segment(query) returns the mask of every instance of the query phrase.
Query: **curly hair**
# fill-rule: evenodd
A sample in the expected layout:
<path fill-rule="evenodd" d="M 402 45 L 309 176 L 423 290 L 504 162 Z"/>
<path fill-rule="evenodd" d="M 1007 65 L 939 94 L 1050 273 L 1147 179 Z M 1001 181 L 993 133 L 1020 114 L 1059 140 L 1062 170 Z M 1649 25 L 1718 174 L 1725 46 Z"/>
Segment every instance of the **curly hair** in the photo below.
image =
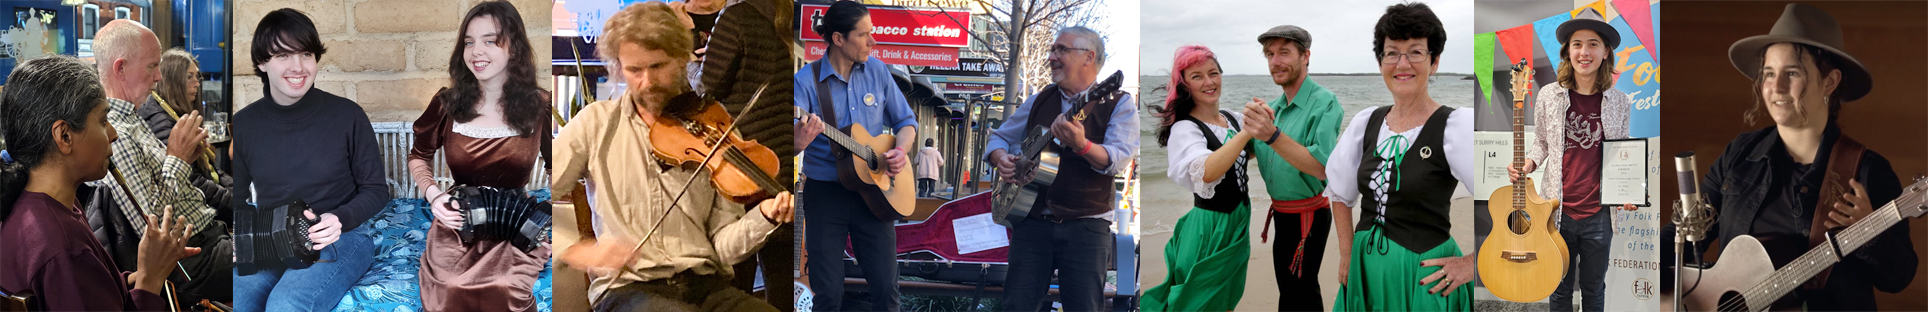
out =
<path fill-rule="evenodd" d="M 644 2 L 632 5 L 616 13 L 609 18 L 597 46 L 598 54 L 607 61 L 612 78 L 621 79 L 623 64 L 618 56 L 620 47 L 627 44 L 636 44 L 647 50 L 663 51 L 679 65 L 690 61 L 694 44 L 690 30 L 681 25 L 675 12 L 664 2 Z M 703 109 L 707 101 L 673 101 L 664 105 L 661 114 L 674 118 L 688 118 Z M 679 78 L 669 80 L 678 91 L 687 92 L 693 89 L 686 83 L 677 83 L 686 80 Z"/>
<path fill-rule="evenodd" d="M 457 33 L 457 43 L 466 34 L 472 22 L 481 17 L 494 17 L 498 30 L 497 40 L 504 42 L 509 56 L 503 84 L 502 107 L 506 123 L 524 136 L 535 134 L 547 122 L 549 106 L 538 83 L 533 49 L 518 10 L 508 1 L 495 0 L 476 4 L 466 15 Z M 450 92 L 439 93 L 436 98 L 446 105 L 443 112 L 456 122 L 468 122 L 478 118 L 477 105 L 482 95 L 480 83 L 474 73 L 464 61 L 465 45 L 457 44 L 450 57 L 448 67 L 451 80 Z"/>
<path fill-rule="evenodd" d="M 1388 7 L 1375 26 L 1373 36 L 1373 46 L 1374 60 L 1384 55 L 1384 46 L 1386 41 L 1391 40 L 1428 39 L 1428 47 L 1432 63 L 1437 63 L 1447 41 L 1447 35 L 1442 23 L 1427 4 L 1415 2 L 1397 4 Z"/>

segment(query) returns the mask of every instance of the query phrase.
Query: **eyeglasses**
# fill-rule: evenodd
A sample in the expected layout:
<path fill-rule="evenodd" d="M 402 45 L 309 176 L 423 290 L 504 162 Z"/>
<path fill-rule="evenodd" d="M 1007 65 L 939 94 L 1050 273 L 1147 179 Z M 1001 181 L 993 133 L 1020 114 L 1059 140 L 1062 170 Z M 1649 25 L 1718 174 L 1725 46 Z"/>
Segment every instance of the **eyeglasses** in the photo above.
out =
<path fill-rule="evenodd" d="M 1077 48 L 1070 47 L 1061 45 L 1055 45 L 1050 48 L 1049 53 L 1056 55 L 1064 55 L 1069 53 L 1072 51 L 1091 51 L 1091 49 Z"/>
<path fill-rule="evenodd" d="M 1402 60 L 1415 64 L 1428 64 L 1430 61 L 1430 52 L 1422 49 L 1413 51 L 1406 53 L 1401 53 L 1394 51 L 1389 51 L 1380 56 L 1381 65 L 1394 65 Z"/>
<path fill-rule="evenodd" d="M 315 54 L 308 52 L 295 52 L 291 53 L 282 53 L 271 55 L 271 61 L 279 62 L 296 60 L 305 61 L 313 61 L 315 58 Z"/>

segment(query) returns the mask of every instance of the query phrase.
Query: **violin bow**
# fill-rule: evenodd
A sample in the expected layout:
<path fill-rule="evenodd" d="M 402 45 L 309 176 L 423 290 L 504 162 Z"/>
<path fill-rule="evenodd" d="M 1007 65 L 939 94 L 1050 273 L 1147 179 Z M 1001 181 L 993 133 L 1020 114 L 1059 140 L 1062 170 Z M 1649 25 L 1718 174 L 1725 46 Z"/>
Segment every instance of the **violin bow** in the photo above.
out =
<path fill-rule="evenodd" d="M 122 191 L 123 195 L 127 197 L 130 204 L 134 205 L 145 223 L 153 223 L 151 218 L 147 210 L 143 209 L 138 202 L 138 198 L 133 196 L 123 175 L 116 166 L 109 162 L 108 168 L 112 176 L 118 184 Z M 169 307 L 170 311 L 178 311 L 178 305 L 174 293 L 176 292 L 171 281 L 164 281 L 163 286 L 163 292 L 168 293 L 163 295 L 169 302 Z M 191 282 L 193 279 L 187 270 L 176 259 L 175 263 L 184 278 Z M 154 223 L 156 226 L 160 223 Z"/>
<path fill-rule="evenodd" d="M 656 220 L 649 231 L 640 239 L 636 246 L 631 249 L 630 254 L 636 254 L 656 232 L 667 218 L 670 212 L 675 211 L 675 207 L 690 188 L 686 187 L 698 177 L 703 175 L 699 172 L 693 172 L 684 183 L 685 187 L 674 196 L 670 202 L 670 207 L 664 211 L 663 215 Z M 759 87 L 742 111 L 747 112 L 753 109 L 769 84 L 767 81 Z M 706 164 L 712 160 L 721 149 L 728 146 L 726 140 L 719 140 L 699 165 Z M 730 123 L 722 132 L 725 136 L 734 135 L 736 127 L 743 119 L 737 118 Z M 753 168 L 739 168 L 739 170 L 761 170 Z"/>

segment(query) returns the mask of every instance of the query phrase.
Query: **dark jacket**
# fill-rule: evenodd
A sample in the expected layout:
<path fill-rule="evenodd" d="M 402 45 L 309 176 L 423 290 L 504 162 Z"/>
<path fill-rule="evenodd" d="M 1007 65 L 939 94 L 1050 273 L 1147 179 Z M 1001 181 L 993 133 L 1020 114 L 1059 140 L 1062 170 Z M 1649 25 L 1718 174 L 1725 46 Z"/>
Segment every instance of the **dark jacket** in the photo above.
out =
<path fill-rule="evenodd" d="M 791 139 L 793 107 L 789 102 L 792 98 L 791 75 L 796 72 L 790 47 L 785 39 L 795 35 L 788 33 L 788 28 L 777 25 L 775 21 L 778 16 L 787 16 L 788 4 L 778 5 L 776 1 L 746 1 L 724 8 L 715 26 L 705 55 L 701 80 L 708 93 L 704 98 L 721 102 L 739 122 L 740 132 L 748 139 L 756 140 L 775 151 L 781 159 L 783 174 L 777 175 L 778 180 L 786 185 L 793 180 L 795 148 Z M 752 111 L 743 111 L 760 86 L 768 85 Z"/>
<path fill-rule="evenodd" d="M 1800 180 L 1819 181 L 1819 175 L 1825 175 L 1828 153 L 1841 134 L 1836 125 L 1829 124 L 1810 175 L 1797 176 L 1791 173 L 1801 171 L 1789 157 L 1774 126 L 1742 134 L 1728 145 L 1703 178 L 1701 192 L 1718 214 L 1717 221 L 1707 231 L 1724 245 L 1739 235 L 1782 237 L 1761 237 L 1769 252 L 1797 250 L 1802 253 L 1808 250 L 1808 238 L 1773 233 L 1808 233 L 1816 200 L 1827 194 L 1784 192 L 1791 183 L 1805 183 Z M 1910 284 L 1917 270 L 1918 260 L 1909 234 L 1909 226 L 1904 219 L 1834 265 L 1825 287 L 1815 290 L 1798 290 L 1782 302 L 1803 301 L 1809 310 L 1877 310 L 1873 300 L 1873 290 L 1897 293 Z M 1859 161 L 1854 179 L 1864 184 L 1875 210 L 1900 196 L 1902 187 L 1889 162 L 1873 150 L 1867 150 Z M 1789 229 L 1762 221 L 1771 218 L 1791 218 L 1803 228 Z M 1764 215 L 1772 212 L 1805 211 L 1801 216 Z M 1793 256 L 1778 256 L 1773 261 L 1778 267 L 1792 260 Z M 1709 245 L 1701 244 L 1697 251 L 1704 254 Z"/>
<path fill-rule="evenodd" d="M 153 134 L 155 138 L 163 142 L 167 141 L 176 122 L 173 117 L 169 115 L 153 97 L 149 97 L 149 100 L 139 105 L 135 110 L 138 117 L 144 120 Z"/>

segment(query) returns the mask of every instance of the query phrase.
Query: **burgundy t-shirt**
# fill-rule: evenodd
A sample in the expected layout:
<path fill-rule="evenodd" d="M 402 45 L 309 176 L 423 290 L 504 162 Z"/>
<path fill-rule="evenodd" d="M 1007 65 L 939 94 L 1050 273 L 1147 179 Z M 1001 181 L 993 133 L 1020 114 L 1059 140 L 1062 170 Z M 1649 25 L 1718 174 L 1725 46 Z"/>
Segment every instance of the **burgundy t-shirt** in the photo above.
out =
<path fill-rule="evenodd" d="M 1584 95 L 1570 89 L 1567 94 L 1571 103 L 1566 113 L 1566 126 L 1564 139 L 1562 205 L 1566 214 L 1576 220 L 1586 218 L 1596 213 L 1600 208 L 1601 193 L 1599 180 L 1601 176 L 1603 125 L 1601 119 L 1601 108 L 1602 94 Z"/>
<path fill-rule="evenodd" d="M 49 195 L 35 192 L 22 192 L 14 204 L 12 212 L 0 223 L 0 252 L 0 289 L 16 292 L 34 291 L 39 306 L 29 308 L 57 311 L 158 311 L 166 308 L 165 298 L 144 290 L 132 289 L 126 281 L 126 276 L 107 255 L 103 245 L 95 239 L 84 216 L 74 207 L 64 205 Z"/>

